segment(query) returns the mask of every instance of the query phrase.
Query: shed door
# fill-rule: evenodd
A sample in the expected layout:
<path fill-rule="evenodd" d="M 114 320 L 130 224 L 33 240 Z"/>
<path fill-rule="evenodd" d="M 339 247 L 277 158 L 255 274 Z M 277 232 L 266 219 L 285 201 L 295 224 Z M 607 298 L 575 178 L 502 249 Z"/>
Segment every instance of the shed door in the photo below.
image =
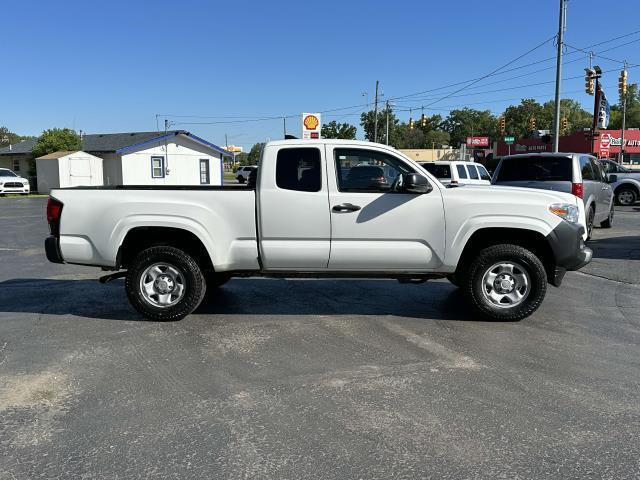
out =
<path fill-rule="evenodd" d="M 88 158 L 70 158 L 68 162 L 69 170 L 69 186 L 91 185 L 92 176 L 91 167 L 91 160 Z"/>

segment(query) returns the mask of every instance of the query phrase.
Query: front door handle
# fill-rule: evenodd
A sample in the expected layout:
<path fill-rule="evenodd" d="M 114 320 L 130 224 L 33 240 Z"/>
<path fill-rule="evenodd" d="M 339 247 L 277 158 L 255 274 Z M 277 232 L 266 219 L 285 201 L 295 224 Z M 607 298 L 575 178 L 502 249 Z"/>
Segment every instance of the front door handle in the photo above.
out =
<path fill-rule="evenodd" d="M 332 210 L 335 212 L 354 212 L 359 210 L 362 208 L 359 206 L 348 203 L 344 203 L 337 205 L 333 206 Z"/>

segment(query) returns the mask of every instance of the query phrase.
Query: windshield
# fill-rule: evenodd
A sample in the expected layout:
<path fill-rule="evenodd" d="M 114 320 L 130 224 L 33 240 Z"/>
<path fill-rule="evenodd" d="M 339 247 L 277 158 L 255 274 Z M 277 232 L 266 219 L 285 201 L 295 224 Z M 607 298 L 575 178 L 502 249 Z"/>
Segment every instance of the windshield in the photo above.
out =
<path fill-rule="evenodd" d="M 17 175 L 13 172 L 11 170 L 5 169 L 0 169 L 0 177 L 17 177 Z"/>
<path fill-rule="evenodd" d="M 424 163 L 419 164 L 426 170 L 437 178 L 440 179 L 451 179 L 451 170 L 450 165 L 444 164 Z"/>
<path fill-rule="evenodd" d="M 533 156 L 531 157 L 521 157 L 507 158 L 503 159 L 498 171 L 496 181 L 572 181 L 572 159 L 567 157 L 548 157 Z"/>

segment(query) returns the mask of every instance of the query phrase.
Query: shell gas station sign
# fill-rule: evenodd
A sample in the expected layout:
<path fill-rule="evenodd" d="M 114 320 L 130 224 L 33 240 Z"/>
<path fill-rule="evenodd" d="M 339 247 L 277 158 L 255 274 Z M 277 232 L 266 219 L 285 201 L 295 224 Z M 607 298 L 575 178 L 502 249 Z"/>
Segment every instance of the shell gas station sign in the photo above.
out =
<path fill-rule="evenodd" d="M 319 139 L 321 132 L 321 115 L 318 113 L 302 113 L 302 139 Z"/>

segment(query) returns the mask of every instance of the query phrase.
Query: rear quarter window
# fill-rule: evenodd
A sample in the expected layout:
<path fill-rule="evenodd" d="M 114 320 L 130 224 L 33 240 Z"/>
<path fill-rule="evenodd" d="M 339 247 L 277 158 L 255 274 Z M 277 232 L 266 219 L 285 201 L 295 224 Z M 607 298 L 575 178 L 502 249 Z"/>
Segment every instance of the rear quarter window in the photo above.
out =
<path fill-rule="evenodd" d="M 429 163 L 422 163 L 421 166 L 430 173 L 439 179 L 451 179 L 451 170 L 450 165 L 439 164 Z"/>
<path fill-rule="evenodd" d="M 572 181 L 572 159 L 569 157 L 517 157 L 503 159 L 501 164 L 497 173 L 496 181 L 568 181 Z"/>

